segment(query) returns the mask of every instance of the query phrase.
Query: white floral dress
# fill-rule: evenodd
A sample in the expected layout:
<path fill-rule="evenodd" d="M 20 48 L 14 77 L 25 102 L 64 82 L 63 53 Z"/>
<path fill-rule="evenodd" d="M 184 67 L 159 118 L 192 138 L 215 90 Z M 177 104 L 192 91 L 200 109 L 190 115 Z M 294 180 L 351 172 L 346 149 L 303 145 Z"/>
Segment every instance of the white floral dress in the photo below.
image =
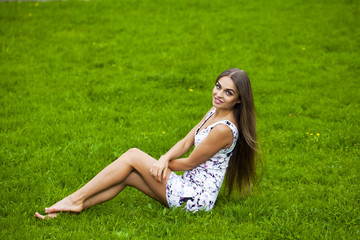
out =
<path fill-rule="evenodd" d="M 195 148 L 206 138 L 211 130 L 218 124 L 225 124 L 232 130 L 233 136 L 233 144 L 228 148 L 222 149 L 213 156 L 210 159 L 193 169 L 185 171 L 183 175 L 178 175 L 172 172 L 167 182 L 166 191 L 167 200 L 169 207 L 178 207 L 186 203 L 185 208 L 188 211 L 197 211 L 201 209 L 208 211 L 212 209 L 214 205 L 224 179 L 229 160 L 235 147 L 238 137 L 238 129 L 233 123 L 227 120 L 223 120 L 215 123 L 207 127 L 199 132 L 200 129 L 209 118 L 215 113 L 215 109 L 212 109 L 205 120 L 197 130 L 195 134 Z"/>

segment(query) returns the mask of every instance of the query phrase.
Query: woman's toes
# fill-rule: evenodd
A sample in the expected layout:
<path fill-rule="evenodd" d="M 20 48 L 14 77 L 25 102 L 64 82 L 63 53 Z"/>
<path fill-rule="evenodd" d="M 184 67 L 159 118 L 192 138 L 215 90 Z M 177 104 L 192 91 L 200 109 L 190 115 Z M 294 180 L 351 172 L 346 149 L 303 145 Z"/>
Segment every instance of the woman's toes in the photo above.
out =
<path fill-rule="evenodd" d="M 36 219 L 37 218 L 43 220 L 45 220 L 57 217 L 58 215 L 58 213 L 53 213 L 45 215 L 42 215 L 37 212 L 35 214 Z"/>
<path fill-rule="evenodd" d="M 37 212 L 36 211 L 34 216 L 39 219 L 43 219 L 41 220 L 45 219 L 45 216 L 42 215 Z"/>

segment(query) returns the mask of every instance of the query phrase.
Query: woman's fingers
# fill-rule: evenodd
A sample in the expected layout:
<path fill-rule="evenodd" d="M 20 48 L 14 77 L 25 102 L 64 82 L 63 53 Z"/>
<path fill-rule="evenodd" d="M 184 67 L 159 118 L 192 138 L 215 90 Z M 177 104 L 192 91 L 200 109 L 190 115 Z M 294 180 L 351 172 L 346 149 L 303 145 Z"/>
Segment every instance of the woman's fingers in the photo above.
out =
<path fill-rule="evenodd" d="M 162 176 L 164 180 L 166 180 L 167 166 L 166 166 L 163 171 L 163 176 Z"/>
<path fill-rule="evenodd" d="M 159 168 L 158 167 L 157 174 L 156 178 L 158 182 L 161 182 L 161 178 L 162 170 L 163 169 Z"/>
<path fill-rule="evenodd" d="M 168 167 L 168 160 L 167 160 L 162 156 L 158 161 L 154 163 L 150 169 L 151 176 L 159 182 L 163 181 L 161 180 L 164 179 L 164 180 L 166 179 L 166 175 Z"/>
<path fill-rule="evenodd" d="M 157 180 L 159 183 L 161 179 L 161 171 L 159 167 L 154 165 L 150 170 L 151 175 L 153 176 L 155 180 Z"/>
<path fill-rule="evenodd" d="M 150 170 L 151 175 L 159 182 L 163 181 L 161 180 L 164 179 L 165 181 L 166 177 L 167 164 L 164 166 L 160 166 L 158 162 L 156 163 L 154 163 Z"/>

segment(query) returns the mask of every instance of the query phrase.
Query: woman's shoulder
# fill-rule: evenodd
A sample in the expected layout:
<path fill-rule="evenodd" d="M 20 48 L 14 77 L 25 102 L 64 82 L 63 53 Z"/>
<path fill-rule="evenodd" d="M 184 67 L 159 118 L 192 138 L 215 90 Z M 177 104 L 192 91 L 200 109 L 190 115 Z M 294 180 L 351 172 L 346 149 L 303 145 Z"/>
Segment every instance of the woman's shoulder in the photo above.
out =
<path fill-rule="evenodd" d="M 239 131 L 237 124 L 237 122 L 234 116 L 227 116 L 227 117 L 221 120 L 215 122 L 210 125 L 210 127 L 211 129 L 216 127 L 217 129 L 218 127 L 218 131 L 227 132 L 227 133 L 232 132 L 233 135 L 237 135 Z M 213 109 L 214 111 L 216 110 L 214 109 Z M 211 112 L 212 108 L 210 111 Z"/>
<path fill-rule="evenodd" d="M 215 139 L 216 139 L 216 142 L 221 142 L 224 144 L 224 148 L 228 148 L 232 146 L 237 139 L 237 129 L 236 129 L 229 124 L 226 123 L 227 119 L 222 121 L 217 122 L 214 124 L 209 126 L 208 131 L 208 137 Z"/>
<path fill-rule="evenodd" d="M 216 122 L 208 127 L 212 128 L 210 129 L 216 128 L 218 132 L 219 131 L 223 133 L 229 133 L 236 134 L 238 133 L 238 129 L 237 127 L 232 121 L 228 120 L 222 120 L 217 122 Z"/>
<path fill-rule="evenodd" d="M 217 122 L 209 126 L 211 130 L 217 134 L 221 135 L 222 136 L 230 134 L 232 135 L 232 128 L 228 126 L 230 126 L 231 125 L 226 123 L 227 120 L 224 120 Z M 228 122 L 230 123 L 229 120 Z"/>

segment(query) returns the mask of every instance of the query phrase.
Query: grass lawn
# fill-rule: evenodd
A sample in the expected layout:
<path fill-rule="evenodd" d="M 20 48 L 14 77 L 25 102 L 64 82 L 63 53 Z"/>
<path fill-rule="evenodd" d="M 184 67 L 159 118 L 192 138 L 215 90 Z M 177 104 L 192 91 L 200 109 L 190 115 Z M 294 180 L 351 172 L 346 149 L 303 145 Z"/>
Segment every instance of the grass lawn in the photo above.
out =
<path fill-rule="evenodd" d="M 0 210 L 0 239 L 155 239 L 162 238 L 187 239 L 360 239 L 360 123 L 360 43 L 360 1 L 342 0 L 302 1 L 298 0 L 253 1 L 191 0 L 175 1 L 106 0 L 97 1 L 0 2 L 0 181 L 1 185 Z M 138 147 L 157 159 L 185 135 L 211 107 L 211 92 L 217 75 L 231 66 L 246 70 L 252 82 L 257 114 L 258 132 L 262 158 L 265 163 L 259 189 L 249 197 L 234 195 L 228 199 L 222 190 L 213 211 L 189 213 L 179 209 L 168 209 L 134 189 L 128 189 L 112 200 L 73 216 L 65 214 L 50 221 L 40 221 L 33 218 L 34 211 L 40 211 L 77 189 L 129 148 Z"/>

